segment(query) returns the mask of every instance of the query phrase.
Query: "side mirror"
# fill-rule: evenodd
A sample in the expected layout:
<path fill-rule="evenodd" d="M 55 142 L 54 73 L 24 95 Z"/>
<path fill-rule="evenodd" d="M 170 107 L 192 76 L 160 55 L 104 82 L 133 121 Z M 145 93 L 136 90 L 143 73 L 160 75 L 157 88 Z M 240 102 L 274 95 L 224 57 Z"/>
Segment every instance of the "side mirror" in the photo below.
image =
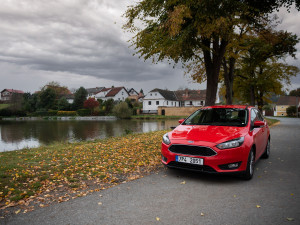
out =
<path fill-rule="evenodd" d="M 182 124 L 183 123 L 185 119 L 181 119 L 177 122 L 180 124 Z"/>
<path fill-rule="evenodd" d="M 265 125 L 264 121 L 255 121 L 254 124 L 254 128 L 264 127 L 263 126 Z"/>

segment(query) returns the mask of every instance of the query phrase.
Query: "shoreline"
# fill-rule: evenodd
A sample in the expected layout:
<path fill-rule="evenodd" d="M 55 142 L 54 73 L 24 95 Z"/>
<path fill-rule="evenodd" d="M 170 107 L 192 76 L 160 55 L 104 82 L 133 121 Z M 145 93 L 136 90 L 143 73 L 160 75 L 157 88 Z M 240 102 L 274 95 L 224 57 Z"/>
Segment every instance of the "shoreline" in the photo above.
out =
<path fill-rule="evenodd" d="M 71 120 L 86 121 L 100 121 L 113 120 L 117 120 L 117 117 L 113 116 L 94 116 L 82 117 L 78 116 L 74 117 L 66 117 L 50 116 L 47 116 L 43 117 L 22 117 L 6 118 L 2 118 L 2 121 L 31 121 L 50 120 L 58 120 L 67 121 Z"/>

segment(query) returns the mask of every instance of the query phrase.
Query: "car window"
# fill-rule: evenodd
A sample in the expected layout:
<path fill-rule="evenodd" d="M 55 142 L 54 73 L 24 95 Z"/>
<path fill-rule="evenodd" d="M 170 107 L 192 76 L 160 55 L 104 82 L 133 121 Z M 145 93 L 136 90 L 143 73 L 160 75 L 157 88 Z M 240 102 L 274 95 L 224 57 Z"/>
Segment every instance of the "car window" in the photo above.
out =
<path fill-rule="evenodd" d="M 257 119 L 257 115 L 255 110 L 253 108 L 251 111 L 251 123 L 253 124 Z"/>
<path fill-rule="evenodd" d="M 182 125 L 205 125 L 226 126 L 246 126 L 247 122 L 248 115 L 247 114 L 247 110 L 238 108 L 206 108 L 197 111 L 188 118 Z"/>
<path fill-rule="evenodd" d="M 259 110 L 256 110 L 257 118 L 258 120 L 263 121 L 264 121 L 264 119 Z"/>

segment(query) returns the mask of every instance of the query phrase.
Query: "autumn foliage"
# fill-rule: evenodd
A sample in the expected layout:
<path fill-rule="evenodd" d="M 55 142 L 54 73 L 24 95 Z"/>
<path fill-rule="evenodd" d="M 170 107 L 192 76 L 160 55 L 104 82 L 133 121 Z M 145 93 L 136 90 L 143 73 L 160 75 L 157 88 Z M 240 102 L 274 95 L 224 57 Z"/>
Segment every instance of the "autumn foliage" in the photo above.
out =
<path fill-rule="evenodd" d="M 88 98 L 84 103 L 84 108 L 91 109 L 92 111 L 97 107 L 99 106 L 99 102 L 94 98 Z"/>
<path fill-rule="evenodd" d="M 24 207 L 34 200 L 41 207 L 47 206 L 47 198 L 49 202 L 58 202 L 67 201 L 73 198 L 85 195 L 87 193 L 107 188 L 113 185 L 130 180 L 136 179 L 157 168 L 161 165 L 160 158 L 160 154 L 161 138 L 166 131 L 156 131 L 156 132 L 137 134 L 131 134 L 126 136 L 110 138 L 93 142 L 86 142 L 67 144 L 58 144 L 50 146 L 44 146 L 34 149 L 0 153 L 0 213 L 16 205 Z M 64 193 L 63 196 L 55 195 L 59 193 Z"/>

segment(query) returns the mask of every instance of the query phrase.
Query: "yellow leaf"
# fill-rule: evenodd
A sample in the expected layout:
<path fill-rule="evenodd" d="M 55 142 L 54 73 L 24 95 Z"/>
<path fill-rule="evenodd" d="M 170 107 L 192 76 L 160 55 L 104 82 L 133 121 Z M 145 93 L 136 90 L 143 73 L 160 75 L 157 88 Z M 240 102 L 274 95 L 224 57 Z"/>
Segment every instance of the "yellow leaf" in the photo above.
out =
<path fill-rule="evenodd" d="M 204 212 L 203 214 L 202 211 L 200 215 L 203 216 L 204 216 Z"/>
<path fill-rule="evenodd" d="M 21 209 L 20 209 L 16 211 L 15 210 L 15 214 L 16 214 L 20 213 Z"/>
<path fill-rule="evenodd" d="M 98 205 L 102 205 L 102 202 L 98 202 Z"/>
<path fill-rule="evenodd" d="M 287 218 L 288 221 L 294 221 L 294 218 Z"/>
<path fill-rule="evenodd" d="M 155 218 L 157 219 L 155 220 L 160 221 L 160 218 L 158 217 Z"/>
<path fill-rule="evenodd" d="M 261 208 L 261 206 L 260 205 L 256 205 L 257 208 Z"/>
<path fill-rule="evenodd" d="M 234 195 L 232 196 L 235 198 L 238 196 Z"/>
<path fill-rule="evenodd" d="M 184 181 L 179 184 L 186 184 L 186 182 Z"/>

